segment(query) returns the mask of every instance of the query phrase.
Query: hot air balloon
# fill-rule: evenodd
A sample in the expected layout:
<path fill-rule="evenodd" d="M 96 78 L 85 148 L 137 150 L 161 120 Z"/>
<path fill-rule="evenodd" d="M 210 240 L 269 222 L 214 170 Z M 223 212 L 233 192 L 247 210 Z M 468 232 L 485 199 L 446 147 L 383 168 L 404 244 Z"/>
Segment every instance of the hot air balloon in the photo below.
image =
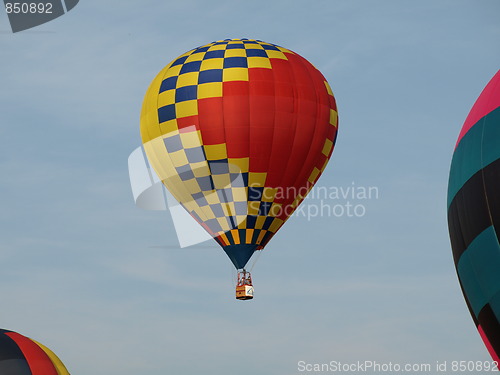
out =
<path fill-rule="evenodd" d="M 484 342 L 493 359 L 499 363 L 500 349 L 500 227 L 500 71 L 498 71 L 482 92 L 472 108 L 459 135 L 453 156 L 450 173 L 448 191 L 448 222 L 454 260 L 460 284 L 471 315 Z"/>
<path fill-rule="evenodd" d="M 69 372 L 59 358 L 48 348 L 34 340 L 12 331 L 4 330 L 0 329 L 0 374 L 5 375 L 69 375 Z"/>
<path fill-rule="evenodd" d="M 228 39 L 214 42 L 188 51 L 165 66 L 152 82 L 145 96 L 141 114 L 141 135 L 144 149 L 150 163 L 164 185 L 189 213 L 220 244 L 238 271 L 237 299 L 249 299 L 253 298 L 253 287 L 250 274 L 244 268 L 254 252 L 263 249 L 309 192 L 324 170 L 333 151 L 337 133 L 337 108 L 331 88 L 322 74 L 303 57 L 285 48 L 258 40 L 240 39 Z"/>

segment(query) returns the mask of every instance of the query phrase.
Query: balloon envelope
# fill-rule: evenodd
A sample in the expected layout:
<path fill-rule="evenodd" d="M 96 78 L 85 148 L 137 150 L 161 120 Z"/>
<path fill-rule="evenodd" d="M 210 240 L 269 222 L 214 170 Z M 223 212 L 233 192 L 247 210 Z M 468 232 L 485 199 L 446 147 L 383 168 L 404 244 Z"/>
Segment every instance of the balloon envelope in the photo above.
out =
<path fill-rule="evenodd" d="M 223 248 L 237 269 L 243 268 L 255 250 L 262 249 L 298 206 L 316 182 L 326 166 L 334 147 L 337 131 L 337 111 L 334 96 L 325 78 L 312 64 L 294 52 L 276 45 L 256 40 L 230 39 L 211 43 L 191 50 L 171 62 L 156 77 L 147 91 L 141 115 L 141 136 L 149 161 L 168 190 Z"/>
<path fill-rule="evenodd" d="M 70 375 L 66 368 L 57 356 L 49 349 L 43 345 L 33 340 L 18 333 L 0 329 L 0 375 Z"/>
<path fill-rule="evenodd" d="M 484 342 L 494 360 L 499 361 L 500 347 L 500 249 L 499 241 L 500 227 L 500 70 L 487 85 L 475 103 L 466 120 L 460 133 L 454 153 L 450 173 L 448 191 L 448 224 L 456 269 L 462 290 L 473 319 Z"/>

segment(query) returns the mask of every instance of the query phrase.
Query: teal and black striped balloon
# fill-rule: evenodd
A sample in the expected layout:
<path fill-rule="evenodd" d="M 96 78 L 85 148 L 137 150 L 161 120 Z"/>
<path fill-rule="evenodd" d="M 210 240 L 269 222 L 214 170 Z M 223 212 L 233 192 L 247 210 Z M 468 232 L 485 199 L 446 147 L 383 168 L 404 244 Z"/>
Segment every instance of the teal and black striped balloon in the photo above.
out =
<path fill-rule="evenodd" d="M 500 218 L 500 71 L 498 71 L 482 92 L 470 112 L 464 124 L 458 139 L 454 153 L 450 173 L 448 191 L 448 222 L 454 260 L 461 287 L 470 312 L 480 334 L 493 359 L 498 362 L 500 354 Z"/>

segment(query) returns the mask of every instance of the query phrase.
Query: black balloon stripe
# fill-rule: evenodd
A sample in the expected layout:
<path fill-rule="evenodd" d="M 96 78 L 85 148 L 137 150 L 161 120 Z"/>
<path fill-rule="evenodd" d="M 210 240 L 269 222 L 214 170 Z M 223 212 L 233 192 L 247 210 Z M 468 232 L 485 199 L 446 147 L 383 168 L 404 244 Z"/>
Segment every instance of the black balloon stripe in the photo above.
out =
<path fill-rule="evenodd" d="M 478 320 L 480 324 L 496 354 L 499 355 L 500 353 L 500 324 L 493 311 L 490 304 L 486 304 L 479 314 Z"/>
<path fill-rule="evenodd" d="M 490 163 L 491 167 L 489 166 L 483 169 L 483 177 L 487 201 L 489 209 L 490 220 L 492 221 L 497 237 L 500 238 L 500 193 L 500 159 L 491 164 Z"/>
<path fill-rule="evenodd" d="M 0 375 L 32 375 L 28 364 L 21 350 L 15 341 L 5 333 L 11 332 L 4 330 L 0 330 Z"/>
<path fill-rule="evenodd" d="M 500 191 L 500 159 L 496 160 L 475 174 L 463 185 L 454 198 L 450 205 L 448 212 L 448 220 L 449 230 L 455 264 L 457 264 L 460 258 L 463 253 L 474 239 L 489 226 L 493 225 L 498 238 L 500 226 L 500 197 L 496 196 L 496 192 Z"/>

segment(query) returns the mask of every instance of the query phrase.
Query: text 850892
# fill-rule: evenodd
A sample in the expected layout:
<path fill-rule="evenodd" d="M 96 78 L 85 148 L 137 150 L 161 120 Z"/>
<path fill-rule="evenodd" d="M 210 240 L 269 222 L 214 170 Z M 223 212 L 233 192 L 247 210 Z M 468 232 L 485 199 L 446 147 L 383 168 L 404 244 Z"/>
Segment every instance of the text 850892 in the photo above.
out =
<path fill-rule="evenodd" d="M 51 14 L 53 5 L 52 3 L 42 3 L 44 2 L 36 3 L 22 3 L 17 2 L 13 3 L 5 3 L 5 7 L 7 14 L 36 14 L 36 13 L 40 14 L 44 13 L 45 14 Z"/>

